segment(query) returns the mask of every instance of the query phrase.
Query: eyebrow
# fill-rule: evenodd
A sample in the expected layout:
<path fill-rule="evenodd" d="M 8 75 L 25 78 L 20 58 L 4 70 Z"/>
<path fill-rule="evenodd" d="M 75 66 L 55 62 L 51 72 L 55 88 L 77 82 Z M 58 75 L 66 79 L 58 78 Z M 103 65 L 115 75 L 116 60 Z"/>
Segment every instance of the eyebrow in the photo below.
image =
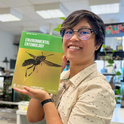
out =
<path fill-rule="evenodd" d="M 82 28 L 86 28 L 93 29 L 91 27 L 85 26 L 81 26 L 78 30 Z M 74 30 L 73 27 L 72 29 Z"/>
<path fill-rule="evenodd" d="M 85 26 L 81 26 L 81 28 L 90 28 L 91 30 L 91 27 Z"/>

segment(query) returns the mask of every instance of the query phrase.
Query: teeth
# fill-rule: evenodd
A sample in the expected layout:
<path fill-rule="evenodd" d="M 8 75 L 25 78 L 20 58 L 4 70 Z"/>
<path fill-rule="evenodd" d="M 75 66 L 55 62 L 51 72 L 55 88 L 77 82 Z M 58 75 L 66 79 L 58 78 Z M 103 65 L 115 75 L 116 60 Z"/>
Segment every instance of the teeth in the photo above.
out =
<path fill-rule="evenodd" d="M 79 47 L 73 46 L 68 47 L 71 49 L 81 49 Z"/>

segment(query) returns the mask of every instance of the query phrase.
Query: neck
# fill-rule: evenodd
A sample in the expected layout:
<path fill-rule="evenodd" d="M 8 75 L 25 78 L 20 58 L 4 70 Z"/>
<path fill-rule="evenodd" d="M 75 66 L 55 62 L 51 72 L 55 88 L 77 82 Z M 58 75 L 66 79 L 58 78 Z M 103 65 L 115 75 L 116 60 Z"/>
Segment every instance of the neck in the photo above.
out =
<path fill-rule="evenodd" d="M 88 63 L 84 64 L 86 63 L 82 64 L 75 64 L 71 62 L 70 63 L 70 78 L 77 74 L 78 73 L 83 70 L 87 67 L 93 64 L 95 62 Z"/>

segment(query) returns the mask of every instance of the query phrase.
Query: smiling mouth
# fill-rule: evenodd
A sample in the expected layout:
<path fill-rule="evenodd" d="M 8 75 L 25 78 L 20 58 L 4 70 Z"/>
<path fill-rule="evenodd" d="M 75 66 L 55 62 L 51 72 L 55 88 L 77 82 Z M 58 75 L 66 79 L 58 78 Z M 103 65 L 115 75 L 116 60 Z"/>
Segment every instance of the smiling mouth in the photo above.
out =
<path fill-rule="evenodd" d="M 81 47 L 73 46 L 68 46 L 68 48 L 76 50 L 83 49 Z"/>

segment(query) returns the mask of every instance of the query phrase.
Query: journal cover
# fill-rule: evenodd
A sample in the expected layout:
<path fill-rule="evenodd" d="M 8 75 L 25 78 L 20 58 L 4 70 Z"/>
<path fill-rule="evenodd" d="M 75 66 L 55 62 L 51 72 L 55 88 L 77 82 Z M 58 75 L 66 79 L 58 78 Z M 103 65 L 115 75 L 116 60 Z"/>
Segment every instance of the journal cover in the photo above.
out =
<path fill-rule="evenodd" d="M 13 89 L 14 87 L 21 88 L 21 90 L 24 86 L 28 86 L 32 88 L 41 89 L 46 91 L 49 93 L 57 94 L 58 92 L 59 83 L 61 70 L 62 64 L 62 58 L 63 54 L 62 45 L 62 38 L 59 36 L 57 36 L 45 34 L 30 32 L 25 32 L 23 31 L 21 36 L 18 54 L 13 78 L 12 85 Z"/>

